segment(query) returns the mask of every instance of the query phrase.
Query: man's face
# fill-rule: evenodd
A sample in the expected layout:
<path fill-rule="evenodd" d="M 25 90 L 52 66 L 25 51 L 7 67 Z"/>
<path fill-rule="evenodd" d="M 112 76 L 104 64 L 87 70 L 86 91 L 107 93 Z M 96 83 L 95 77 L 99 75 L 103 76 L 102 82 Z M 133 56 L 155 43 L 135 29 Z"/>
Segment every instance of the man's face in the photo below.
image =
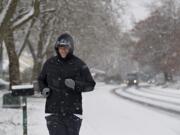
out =
<path fill-rule="evenodd" d="M 69 52 L 69 48 L 67 47 L 60 47 L 59 46 L 58 51 L 62 58 L 66 58 L 66 56 L 67 56 Z"/>

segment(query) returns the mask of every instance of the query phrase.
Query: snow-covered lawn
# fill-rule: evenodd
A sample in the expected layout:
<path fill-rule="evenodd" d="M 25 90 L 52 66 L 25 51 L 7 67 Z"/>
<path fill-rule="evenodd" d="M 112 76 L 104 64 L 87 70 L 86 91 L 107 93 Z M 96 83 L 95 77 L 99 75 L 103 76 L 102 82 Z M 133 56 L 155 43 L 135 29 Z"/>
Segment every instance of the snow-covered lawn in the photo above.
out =
<path fill-rule="evenodd" d="M 80 133 L 80 135 L 180 135 L 180 127 L 179 129 L 180 121 L 180 117 L 172 117 L 163 112 L 157 111 L 148 107 L 145 107 L 135 103 L 130 102 L 119 97 L 113 94 L 112 89 L 120 87 L 116 85 L 107 85 L 103 83 L 97 83 L 95 91 L 87 93 L 83 93 L 83 104 L 84 112 L 83 121 Z M 28 98 L 28 135 L 49 135 L 46 126 L 46 122 L 44 118 L 45 114 L 44 113 L 44 109 L 45 99 L 41 98 Z M 0 106 L 0 135 L 22 135 L 22 110 L 4 109 Z M 2 92 L 0 92 L 0 103 L 2 104 Z"/>

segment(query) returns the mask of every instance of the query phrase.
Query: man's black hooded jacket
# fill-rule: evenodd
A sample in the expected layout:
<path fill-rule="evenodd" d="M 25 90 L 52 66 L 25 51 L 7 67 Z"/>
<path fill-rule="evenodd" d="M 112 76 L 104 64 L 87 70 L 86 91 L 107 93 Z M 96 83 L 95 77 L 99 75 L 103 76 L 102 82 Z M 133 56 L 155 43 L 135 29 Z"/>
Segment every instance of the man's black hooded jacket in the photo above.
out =
<path fill-rule="evenodd" d="M 44 88 L 50 88 L 50 94 L 47 98 L 46 102 L 45 113 L 53 113 L 60 114 L 62 115 L 75 113 L 76 114 L 82 114 L 82 97 L 81 93 L 84 92 L 92 91 L 93 90 L 95 86 L 95 82 L 92 77 L 88 67 L 87 66 L 84 62 L 77 57 L 72 54 L 74 53 L 69 53 L 66 59 L 61 58 L 57 51 L 57 48 L 55 48 L 58 55 L 51 58 L 46 61 L 38 78 L 40 91 L 41 91 L 41 93 Z M 68 88 L 64 83 L 65 79 L 73 79 L 75 82 L 75 89 Z"/>

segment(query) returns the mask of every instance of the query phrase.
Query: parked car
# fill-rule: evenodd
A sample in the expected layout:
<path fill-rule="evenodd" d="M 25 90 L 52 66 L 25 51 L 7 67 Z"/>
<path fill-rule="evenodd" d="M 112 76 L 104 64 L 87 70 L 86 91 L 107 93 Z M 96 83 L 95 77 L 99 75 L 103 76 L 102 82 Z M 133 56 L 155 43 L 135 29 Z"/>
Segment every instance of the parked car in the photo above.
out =
<path fill-rule="evenodd" d="M 127 85 L 128 86 L 134 86 L 132 85 L 138 86 L 139 83 L 138 76 L 136 73 L 129 73 L 128 75 L 127 73 L 127 78 L 125 82 Z"/>

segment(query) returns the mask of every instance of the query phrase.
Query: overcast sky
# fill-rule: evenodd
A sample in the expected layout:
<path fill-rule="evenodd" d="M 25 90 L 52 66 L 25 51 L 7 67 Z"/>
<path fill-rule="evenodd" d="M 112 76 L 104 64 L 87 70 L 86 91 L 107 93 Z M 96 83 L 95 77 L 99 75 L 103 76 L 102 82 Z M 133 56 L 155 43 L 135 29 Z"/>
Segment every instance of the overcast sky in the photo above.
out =
<path fill-rule="evenodd" d="M 147 16 L 148 18 L 149 13 L 150 13 L 147 5 L 150 4 L 152 4 L 150 3 L 156 1 L 154 0 L 126 0 L 128 1 L 128 5 L 126 13 L 126 15 L 124 15 L 125 25 L 126 23 L 127 29 L 131 29 L 133 26 L 133 22 L 134 21 L 137 22 L 146 18 Z M 133 19 L 133 21 L 132 22 L 132 17 Z"/>

